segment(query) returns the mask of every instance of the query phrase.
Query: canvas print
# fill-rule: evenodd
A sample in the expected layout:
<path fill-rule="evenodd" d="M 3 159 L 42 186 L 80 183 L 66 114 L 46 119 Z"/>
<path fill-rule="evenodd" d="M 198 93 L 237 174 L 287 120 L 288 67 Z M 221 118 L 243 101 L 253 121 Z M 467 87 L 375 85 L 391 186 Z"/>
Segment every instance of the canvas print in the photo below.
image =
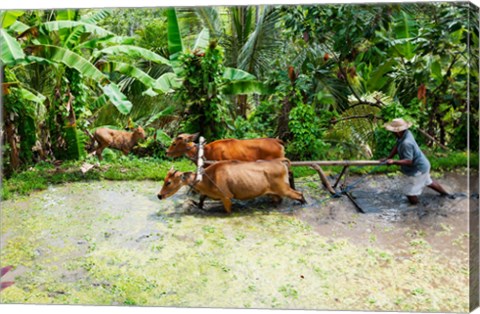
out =
<path fill-rule="evenodd" d="M 435 312 L 470 312 L 478 306 L 478 137 L 478 80 L 479 8 L 468 2 L 213 6 L 190 7 L 0 10 L 2 181 L 0 257 L 2 304 L 43 304 L 228 308 Z"/>

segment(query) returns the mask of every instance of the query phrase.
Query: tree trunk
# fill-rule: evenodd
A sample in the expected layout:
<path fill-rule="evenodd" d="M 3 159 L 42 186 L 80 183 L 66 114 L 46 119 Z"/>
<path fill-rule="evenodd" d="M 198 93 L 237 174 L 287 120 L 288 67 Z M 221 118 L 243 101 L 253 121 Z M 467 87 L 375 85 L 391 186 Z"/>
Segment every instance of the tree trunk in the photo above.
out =
<path fill-rule="evenodd" d="M 287 95 L 283 101 L 283 105 L 281 114 L 278 121 L 277 134 L 280 139 L 286 142 L 290 140 L 291 136 L 288 125 L 289 123 L 289 116 L 290 112 L 292 109 L 292 105 L 290 101 L 289 100 L 289 95 Z"/>
<path fill-rule="evenodd" d="M 238 111 L 237 112 L 238 115 L 246 119 L 247 115 L 248 106 L 247 101 L 247 95 L 238 95 L 236 100 L 237 104 Z"/>
<path fill-rule="evenodd" d="M 6 112 L 5 113 L 5 126 L 6 140 L 9 144 L 11 148 L 10 157 L 10 166 L 12 170 L 16 170 L 18 169 L 20 165 L 19 150 L 17 146 L 17 136 L 15 130 L 15 126 L 13 122 L 10 118 L 10 114 Z"/>

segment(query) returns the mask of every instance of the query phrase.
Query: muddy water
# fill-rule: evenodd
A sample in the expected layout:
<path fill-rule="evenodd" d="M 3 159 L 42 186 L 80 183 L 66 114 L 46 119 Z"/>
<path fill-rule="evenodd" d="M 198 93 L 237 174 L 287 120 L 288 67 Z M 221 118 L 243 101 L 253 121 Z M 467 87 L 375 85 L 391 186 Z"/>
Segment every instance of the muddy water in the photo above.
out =
<path fill-rule="evenodd" d="M 315 309 L 466 312 L 468 307 L 468 209 L 471 204 L 478 208 L 478 198 L 460 197 L 454 200 L 438 197 L 431 191 L 425 191 L 418 206 L 409 206 L 400 192 L 403 177 L 376 175 L 361 182 L 351 194 L 370 212 L 362 215 L 347 197 L 332 199 L 319 187 L 315 177 L 299 180 L 296 187 L 306 195 L 308 204 L 302 206 L 288 199 L 276 207 L 266 198 L 234 203 L 232 215 L 226 215 L 220 203 L 209 201 L 203 211 L 193 208 L 188 200 L 194 197 L 185 188 L 168 200 L 160 201 L 156 198 L 161 182 L 108 182 L 77 183 L 50 187 L 47 191 L 36 193 L 27 198 L 2 203 L 1 247 L 2 263 L 17 266 L 5 280 L 15 280 L 15 285 L 1 293 L 1 301 L 7 303 L 37 303 L 176 306 Z M 464 174 L 449 173 L 435 178 L 450 191 L 470 195 Z"/>
<path fill-rule="evenodd" d="M 469 213 L 469 207 L 478 208 L 478 176 L 474 176 L 469 189 L 465 174 L 448 173 L 435 179 L 450 193 L 456 195 L 455 199 L 442 197 L 432 190 L 427 188 L 422 195 L 418 205 L 410 205 L 402 192 L 404 180 L 401 174 L 391 176 L 377 175 L 361 182 L 351 191 L 351 195 L 361 208 L 357 208 L 351 200 L 346 196 L 336 199 L 324 200 L 329 197 L 323 190 L 318 194 L 307 191 L 312 202 L 302 210 L 296 212 L 295 216 L 312 226 L 320 234 L 326 236 L 344 237 L 356 243 L 367 244 L 375 237 L 377 244 L 388 249 L 404 249 L 410 238 L 414 238 L 418 235 L 422 235 L 432 247 L 439 250 L 447 258 L 458 254 L 458 248 L 451 245 L 458 235 L 467 232 Z M 347 185 L 355 182 L 360 178 L 352 177 L 347 181 Z"/>

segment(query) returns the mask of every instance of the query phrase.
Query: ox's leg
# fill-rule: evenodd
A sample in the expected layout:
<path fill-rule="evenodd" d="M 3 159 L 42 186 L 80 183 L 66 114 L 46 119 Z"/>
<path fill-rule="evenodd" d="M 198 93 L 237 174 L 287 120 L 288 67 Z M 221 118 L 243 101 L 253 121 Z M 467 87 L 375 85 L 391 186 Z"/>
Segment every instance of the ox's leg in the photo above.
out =
<path fill-rule="evenodd" d="M 231 214 L 231 211 L 232 203 L 231 199 L 227 197 L 223 197 L 221 200 L 227 213 L 230 214 Z"/>
<path fill-rule="evenodd" d="M 200 195 L 198 206 L 199 209 L 203 209 L 204 202 L 207 196 L 205 195 Z"/>
<path fill-rule="evenodd" d="M 288 172 L 289 184 L 292 189 L 295 189 L 294 176 L 292 171 L 291 170 L 290 168 Z"/>
<path fill-rule="evenodd" d="M 106 145 L 104 145 L 99 142 L 98 145 L 99 145 L 96 151 L 96 154 L 99 161 L 102 161 L 103 159 L 102 154 L 103 150 L 108 146 Z"/>
<path fill-rule="evenodd" d="M 302 204 L 306 204 L 307 203 L 303 195 L 303 193 L 297 191 L 292 189 L 290 189 L 286 191 L 285 196 L 286 196 L 292 199 L 297 200 Z"/>
<path fill-rule="evenodd" d="M 198 208 L 201 209 L 203 209 L 204 202 L 207 196 L 205 195 L 200 195 L 199 202 L 197 202 L 193 200 L 192 199 L 192 203 Z"/>
<path fill-rule="evenodd" d="M 277 205 L 281 204 L 282 200 L 282 197 L 278 195 L 272 194 L 270 195 L 269 196 L 275 204 L 276 205 Z"/>

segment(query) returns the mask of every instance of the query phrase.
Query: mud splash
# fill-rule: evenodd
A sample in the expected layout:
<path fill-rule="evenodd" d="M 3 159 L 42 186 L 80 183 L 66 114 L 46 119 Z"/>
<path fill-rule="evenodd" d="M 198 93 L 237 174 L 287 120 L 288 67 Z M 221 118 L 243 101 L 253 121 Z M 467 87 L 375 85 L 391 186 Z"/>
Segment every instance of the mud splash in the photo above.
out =
<path fill-rule="evenodd" d="M 133 305 L 311 309 L 468 312 L 468 207 L 473 201 L 478 208 L 478 199 L 465 197 L 452 200 L 438 197 L 431 191 L 424 192 L 420 206 L 410 208 L 398 191 L 402 178 L 377 175 L 366 179 L 355 191 L 358 200 L 367 197 L 377 212 L 361 215 L 346 197 L 324 201 L 329 197 L 317 183 L 299 183 L 297 188 L 305 193 L 308 204 L 303 206 L 289 200 L 276 207 L 266 198 L 234 203 L 233 215 L 226 215 L 220 203 L 209 201 L 204 212 L 190 207 L 186 188 L 164 202 L 155 198 L 161 183 L 155 182 L 98 182 L 69 184 L 56 186 L 27 198 L 2 203 L 1 250 L 3 263 L 17 266 L 4 280 L 15 280 L 15 285 L 1 293 L 1 302 L 10 303 Z M 436 178 L 452 191 L 469 194 L 464 175 L 451 173 Z"/>

